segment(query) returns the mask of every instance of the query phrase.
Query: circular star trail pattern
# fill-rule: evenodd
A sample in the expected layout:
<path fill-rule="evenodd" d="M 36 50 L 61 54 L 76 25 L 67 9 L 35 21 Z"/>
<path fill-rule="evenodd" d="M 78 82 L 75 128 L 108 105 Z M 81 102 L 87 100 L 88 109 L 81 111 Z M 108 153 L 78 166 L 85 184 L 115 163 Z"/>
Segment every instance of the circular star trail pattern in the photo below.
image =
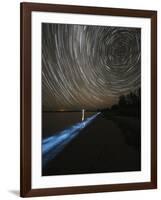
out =
<path fill-rule="evenodd" d="M 140 87 L 141 65 L 141 32 L 139 28 L 116 27 L 83 25 L 57 24 L 42 23 L 42 88 L 43 110 L 75 110 L 86 109 L 93 110 L 108 107 L 117 102 L 120 95 L 125 94 Z"/>

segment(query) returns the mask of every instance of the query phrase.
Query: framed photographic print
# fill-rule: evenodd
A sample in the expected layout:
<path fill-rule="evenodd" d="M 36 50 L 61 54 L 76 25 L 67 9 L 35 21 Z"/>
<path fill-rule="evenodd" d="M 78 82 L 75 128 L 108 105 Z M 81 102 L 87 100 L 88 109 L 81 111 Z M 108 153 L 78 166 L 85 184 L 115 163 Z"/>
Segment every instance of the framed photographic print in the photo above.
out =
<path fill-rule="evenodd" d="M 153 189 L 157 187 L 157 15 L 157 11 L 75 6 L 29 3 L 21 3 L 21 184 L 20 193 L 22 197 L 102 192 L 145 189 Z"/>

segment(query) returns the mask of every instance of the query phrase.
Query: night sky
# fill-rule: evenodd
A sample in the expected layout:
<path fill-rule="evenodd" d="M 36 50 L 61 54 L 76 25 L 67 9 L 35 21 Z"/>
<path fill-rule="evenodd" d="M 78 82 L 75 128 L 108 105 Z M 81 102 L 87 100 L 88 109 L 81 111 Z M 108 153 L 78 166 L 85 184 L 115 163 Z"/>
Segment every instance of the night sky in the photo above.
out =
<path fill-rule="evenodd" d="M 106 26 L 77 25 L 61 24 L 55 24 L 43 23 L 42 26 L 42 95 L 43 109 L 44 111 L 65 110 L 78 110 L 83 109 L 94 110 L 109 107 L 117 102 L 120 95 L 125 94 L 140 87 L 141 77 L 141 30 L 137 28 L 112 27 Z"/>

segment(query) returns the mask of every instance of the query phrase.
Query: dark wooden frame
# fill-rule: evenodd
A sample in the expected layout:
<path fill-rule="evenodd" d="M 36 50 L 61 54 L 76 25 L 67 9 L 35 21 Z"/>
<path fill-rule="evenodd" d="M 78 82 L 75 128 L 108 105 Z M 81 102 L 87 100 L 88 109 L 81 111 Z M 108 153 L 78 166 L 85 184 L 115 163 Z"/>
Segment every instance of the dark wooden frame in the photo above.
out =
<path fill-rule="evenodd" d="M 74 6 L 46 4 L 32 3 L 21 3 L 20 16 L 21 34 L 21 44 L 20 48 L 21 54 L 21 97 L 21 133 L 20 156 L 21 160 L 20 165 L 21 172 L 20 173 L 20 196 L 23 197 L 39 196 L 56 195 L 70 194 L 103 192 L 114 191 L 134 190 L 145 189 L 152 189 L 157 188 L 157 11 L 122 9 L 108 8 L 92 7 Z M 149 182 L 138 183 L 122 184 L 112 184 L 104 185 L 84 186 L 70 187 L 39 189 L 32 189 L 31 185 L 31 121 L 31 11 L 57 12 L 64 13 L 74 13 L 85 14 L 104 15 L 119 16 L 136 17 L 151 18 L 151 181 Z"/>

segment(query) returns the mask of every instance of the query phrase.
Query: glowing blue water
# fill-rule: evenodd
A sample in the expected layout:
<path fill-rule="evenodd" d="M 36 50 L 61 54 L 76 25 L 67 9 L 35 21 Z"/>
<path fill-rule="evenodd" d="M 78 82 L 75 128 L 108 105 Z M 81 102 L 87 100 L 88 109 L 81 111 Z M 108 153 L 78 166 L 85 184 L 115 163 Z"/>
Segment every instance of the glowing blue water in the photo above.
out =
<path fill-rule="evenodd" d="M 71 126 L 64 130 L 55 134 L 54 135 L 44 139 L 43 138 L 42 145 L 43 162 L 43 166 L 45 166 L 47 162 L 55 158 L 56 155 L 64 149 L 66 145 L 74 139 L 80 132 L 82 130 L 90 124 L 100 113 L 100 112 L 92 116 L 87 118 L 83 121 L 75 124 L 76 125 Z"/>

